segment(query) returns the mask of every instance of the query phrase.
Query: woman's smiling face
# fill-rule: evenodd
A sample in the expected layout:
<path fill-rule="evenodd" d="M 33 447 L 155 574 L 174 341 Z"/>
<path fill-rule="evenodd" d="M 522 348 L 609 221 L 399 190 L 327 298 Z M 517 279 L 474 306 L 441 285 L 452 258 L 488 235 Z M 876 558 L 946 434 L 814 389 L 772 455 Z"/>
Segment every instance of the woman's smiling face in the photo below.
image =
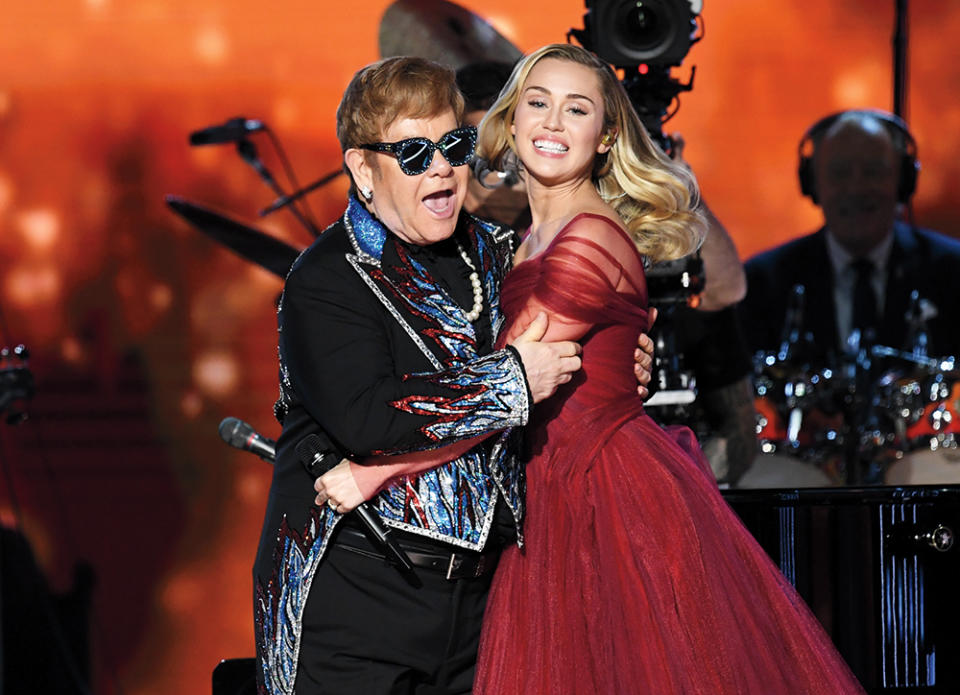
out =
<path fill-rule="evenodd" d="M 589 177 L 597 154 L 608 151 L 609 147 L 601 142 L 604 131 L 604 103 L 598 78 L 591 68 L 574 62 L 553 58 L 544 58 L 533 67 L 522 86 L 511 129 L 516 141 L 518 154 L 529 176 L 549 185 Z"/>

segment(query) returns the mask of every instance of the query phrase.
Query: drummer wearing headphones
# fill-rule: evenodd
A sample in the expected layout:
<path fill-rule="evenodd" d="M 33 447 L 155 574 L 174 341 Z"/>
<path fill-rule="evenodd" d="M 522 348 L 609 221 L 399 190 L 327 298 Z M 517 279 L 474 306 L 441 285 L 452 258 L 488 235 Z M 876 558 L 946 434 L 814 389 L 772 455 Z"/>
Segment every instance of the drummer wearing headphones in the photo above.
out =
<path fill-rule="evenodd" d="M 847 466 L 847 483 L 882 482 L 889 484 L 957 481 L 960 468 L 943 456 L 953 456 L 960 407 L 949 394 L 957 372 L 941 372 L 950 361 L 923 360 L 960 354 L 960 242 L 902 220 L 916 186 L 919 169 L 915 140 L 903 120 L 880 110 L 850 110 L 828 116 L 813 124 L 800 141 L 799 177 L 801 189 L 822 211 L 825 224 L 821 229 L 757 255 L 745 263 L 749 291 L 740 309 L 747 341 L 752 349 L 783 361 L 781 373 L 856 364 L 856 379 L 828 398 L 833 398 L 849 428 L 890 431 L 878 450 L 864 449 L 860 437 L 830 439 L 827 428 L 811 438 L 822 447 L 859 458 L 870 467 Z M 905 411 L 899 402 L 902 383 L 918 402 Z M 942 384 L 934 394 L 925 384 L 931 379 Z M 938 449 L 930 462 L 918 454 Z M 940 422 L 935 422 L 942 405 L 947 411 Z M 873 358 L 884 355 L 893 356 L 888 362 Z M 857 397 L 850 401 L 851 384 Z"/>
<path fill-rule="evenodd" d="M 799 170 L 801 190 L 822 210 L 825 224 L 820 230 L 757 255 L 747 262 L 748 294 L 741 307 L 748 344 L 757 351 L 777 351 L 788 312 L 796 285 L 805 287 L 803 306 L 797 317 L 801 336 L 810 336 L 801 346 L 806 361 L 829 363 L 831 356 L 846 353 L 857 341 L 911 351 L 926 337 L 926 353 L 935 357 L 960 353 L 960 242 L 900 219 L 915 189 L 919 170 L 915 141 L 906 124 L 898 117 L 880 110 L 850 110 L 829 116 L 815 123 L 801 139 Z"/>

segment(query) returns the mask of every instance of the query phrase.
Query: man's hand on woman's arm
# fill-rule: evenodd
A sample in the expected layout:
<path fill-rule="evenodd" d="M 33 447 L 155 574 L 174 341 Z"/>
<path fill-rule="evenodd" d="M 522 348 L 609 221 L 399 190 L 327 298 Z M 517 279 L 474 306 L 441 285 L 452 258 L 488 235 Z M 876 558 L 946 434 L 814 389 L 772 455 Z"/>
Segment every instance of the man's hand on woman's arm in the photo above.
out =
<path fill-rule="evenodd" d="M 510 343 L 519 355 L 526 375 L 534 403 L 538 403 L 553 395 L 559 385 L 570 381 L 574 372 L 581 368 L 580 354 L 582 349 L 579 343 L 571 341 L 540 342 L 547 331 L 549 322 L 546 313 L 541 311 L 520 335 Z"/>

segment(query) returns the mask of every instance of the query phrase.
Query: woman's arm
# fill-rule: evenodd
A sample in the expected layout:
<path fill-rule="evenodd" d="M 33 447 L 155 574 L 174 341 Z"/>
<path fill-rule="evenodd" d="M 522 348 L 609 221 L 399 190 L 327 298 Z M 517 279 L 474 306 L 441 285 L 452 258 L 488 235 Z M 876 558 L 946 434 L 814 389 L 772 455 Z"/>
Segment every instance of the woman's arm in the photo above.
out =
<path fill-rule="evenodd" d="M 390 456 L 367 457 L 361 464 L 346 459 L 316 480 L 314 485 L 317 505 L 322 505 L 333 499 L 341 513 L 346 513 L 365 501 L 371 499 L 394 479 L 404 476 L 417 474 L 455 460 L 485 440 L 487 436 L 478 436 L 439 448 Z"/>

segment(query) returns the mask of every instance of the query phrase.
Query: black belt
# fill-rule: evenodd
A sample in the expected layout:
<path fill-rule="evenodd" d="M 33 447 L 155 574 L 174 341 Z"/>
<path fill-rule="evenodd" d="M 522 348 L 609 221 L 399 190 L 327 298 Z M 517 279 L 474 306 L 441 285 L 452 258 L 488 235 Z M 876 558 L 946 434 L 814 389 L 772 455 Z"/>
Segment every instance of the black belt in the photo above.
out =
<path fill-rule="evenodd" d="M 410 543 L 401 538 L 394 538 L 404 551 L 413 566 L 432 570 L 443 574 L 448 581 L 464 578 L 476 578 L 493 571 L 499 558 L 501 548 L 483 553 L 456 551 L 446 551 L 439 548 L 434 551 Z M 342 524 L 333 542 L 334 546 L 372 558 L 388 562 L 388 558 L 377 550 L 375 546 L 361 530 Z"/>

